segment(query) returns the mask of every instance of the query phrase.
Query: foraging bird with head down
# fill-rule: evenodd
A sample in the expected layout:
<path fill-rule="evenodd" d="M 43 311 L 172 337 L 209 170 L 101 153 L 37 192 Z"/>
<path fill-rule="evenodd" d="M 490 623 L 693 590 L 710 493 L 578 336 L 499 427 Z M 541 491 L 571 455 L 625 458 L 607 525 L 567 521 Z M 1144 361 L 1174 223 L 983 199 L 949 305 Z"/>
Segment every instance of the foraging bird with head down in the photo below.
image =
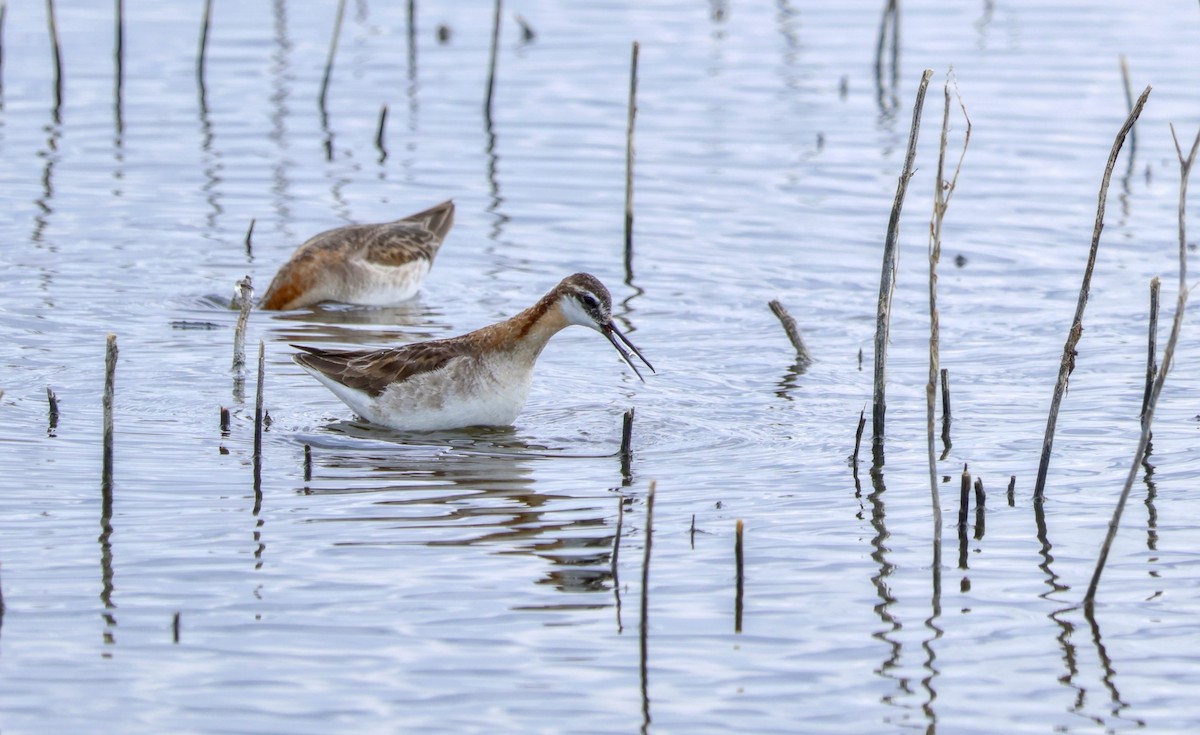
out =
<path fill-rule="evenodd" d="M 293 344 L 304 352 L 293 355 L 293 359 L 364 419 L 389 428 L 406 431 L 436 431 L 480 425 L 502 426 L 514 423 L 529 394 L 534 365 L 550 338 L 570 324 L 595 329 L 606 337 L 638 377 L 642 377 L 625 346 L 653 371 L 653 367 L 612 322 L 610 293 L 602 283 L 591 274 L 577 273 L 564 279 L 533 305 L 513 317 L 460 336 L 374 351 L 335 351 Z"/>
<path fill-rule="evenodd" d="M 393 305 L 413 297 L 430 269 L 443 241 L 454 223 L 454 203 L 447 201 L 394 222 L 346 226 L 320 233 L 299 246 L 290 259 L 278 271 L 260 302 L 260 308 L 271 310 L 299 309 L 328 301 L 371 306 Z"/>

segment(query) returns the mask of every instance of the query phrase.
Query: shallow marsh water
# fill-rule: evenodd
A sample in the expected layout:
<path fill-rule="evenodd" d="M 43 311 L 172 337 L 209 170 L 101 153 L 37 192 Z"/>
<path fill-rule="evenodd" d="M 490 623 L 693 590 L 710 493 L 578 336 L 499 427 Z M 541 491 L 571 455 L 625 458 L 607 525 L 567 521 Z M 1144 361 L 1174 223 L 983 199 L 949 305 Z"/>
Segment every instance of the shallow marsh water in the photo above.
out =
<path fill-rule="evenodd" d="M 7 732 L 633 732 L 1193 732 L 1200 724 L 1200 532 L 1197 320 L 1190 314 L 1155 424 L 1152 471 L 1141 472 L 1090 621 L 1078 607 L 1136 443 L 1144 370 L 1149 279 L 1163 276 L 1162 340 L 1175 306 L 1178 177 L 1168 122 L 1189 140 L 1200 123 L 1195 3 L 1056 2 L 904 3 L 898 89 L 879 91 L 873 66 L 881 3 L 529 3 L 505 8 L 492 126 L 482 115 L 492 7 L 484 4 L 420 4 L 413 51 L 403 6 L 349 2 L 324 123 L 316 104 L 335 3 L 215 4 L 203 105 L 193 75 L 201 4 L 128 2 L 122 106 L 114 108 L 111 6 L 59 1 L 65 96 L 56 116 L 44 9 L 37 3 L 12 4 L 5 21 L 0 150 L 0 390 L 0 583 L 6 605 L 0 637 L 0 728 Z M 514 313 L 575 270 L 592 271 L 613 289 L 620 322 L 659 370 L 642 385 L 597 334 L 568 329 L 546 349 L 526 411 L 514 427 L 407 437 L 366 427 L 290 361 L 290 342 L 377 345 L 456 334 Z M 248 343 L 265 342 L 267 429 L 257 494 L 252 456 L 254 379 L 239 394 L 229 369 L 235 313 L 224 308 L 235 281 L 249 272 L 260 289 L 301 239 L 338 224 L 389 219 L 454 197 L 458 220 L 419 298 L 401 307 L 253 314 Z M 928 321 L 926 248 L 945 70 L 952 64 L 974 129 L 946 222 L 940 288 L 943 353 L 954 401 L 953 447 L 939 464 L 947 519 L 940 594 L 934 594 L 924 424 Z M 847 465 L 859 412 L 868 402 L 881 249 L 922 68 L 935 69 L 904 215 L 889 364 L 887 461 L 881 483 Z M 1088 250 L 1103 164 L 1126 111 L 1118 57 L 1127 56 L 1134 89 L 1155 88 L 1115 173 L 1078 362 L 1060 420 L 1044 508 L 1030 498 L 1049 400 Z M 632 279 L 623 252 L 624 150 L 630 43 L 641 41 Z M 112 507 L 101 502 L 101 424 L 105 334 L 119 336 Z M 989 490 L 986 513 L 961 558 L 952 524 L 963 463 Z M 650 481 L 657 481 L 645 681 L 638 633 L 645 506 Z M 778 297 L 792 312 L 817 360 L 801 370 L 767 302 Z M 746 521 L 743 632 L 734 632 L 734 526 Z M 637 408 L 630 474 L 617 456 L 623 411 Z M 389 105 L 384 158 L 374 144 L 380 105 Z M 44 387 L 57 391 L 61 418 L 49 430 Z M 621 498 L 626 498 L 615 579 L 612 558 Z M 538 34 L 524 42 L 512 15 L 519 12 Z M 233 410 L 230 435 L 219 432 L 219 406 Z"/>

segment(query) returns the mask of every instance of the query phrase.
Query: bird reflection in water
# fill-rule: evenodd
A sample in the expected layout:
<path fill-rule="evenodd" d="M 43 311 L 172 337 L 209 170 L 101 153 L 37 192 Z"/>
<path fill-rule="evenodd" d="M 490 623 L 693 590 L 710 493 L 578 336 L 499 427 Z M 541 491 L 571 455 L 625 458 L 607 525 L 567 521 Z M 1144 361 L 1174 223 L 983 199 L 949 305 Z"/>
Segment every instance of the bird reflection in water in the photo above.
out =
<path fill-rule="evenodd" d="M 312 521 L 373 524 L 370 532 L 361 534 L 362 540 L 343 542 L 337 545 L 387 546 L 420 543 L 430 547 L 492 545 L 498 554 L 534 555 L 552 564 L 538 583 L 565 592 L 611 592 L 613 576 L 611 562 L 616 523 L 611 495 L 605 490 L 585 495 L 554 494 L 535 490 L 534 467 L 538 462 L 604 459 L 597 455 L 581 455 L 528 443 L 513 428 L 475 428 L 459 431 L 400 434 L 363 423 L 337 422 L 326 427 L 336 435 L 354 438 L 354 444 L 326 437 L 310 437 L 312 478 L 299 492 L 306 495 L 376 494 L 369 514 L 316 518 Z M 597 597 L 595 602 L 540 605 L 536 609 L 587 609 L 611 607 L 611 600 Z"/>

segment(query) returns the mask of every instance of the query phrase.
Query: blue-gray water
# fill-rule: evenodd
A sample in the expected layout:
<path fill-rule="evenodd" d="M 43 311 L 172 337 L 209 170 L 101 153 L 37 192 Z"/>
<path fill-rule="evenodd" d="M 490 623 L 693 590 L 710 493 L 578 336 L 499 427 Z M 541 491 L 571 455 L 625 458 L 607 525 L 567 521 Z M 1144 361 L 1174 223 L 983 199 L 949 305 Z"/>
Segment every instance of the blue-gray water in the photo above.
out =
<path fill-rule="evenodd" d="M 349 1 L 323 123 L 316 104 L 336 3 L 215 3 L 202 107 L 194 72 L 202 3 L 126 2 L 123 104 L 115 108 L 112 4 L 58 1 L 65 85 L 58 117 L 43 4 L 10 2 L 4 26 L 0 139 L 0 499 L 0 586 L 7 606 L 0 631 L 0 729 L 7 733 L 118 732 L 794 733 L 1193 732 L 1200 724 L 1200 528 L 1196 314 L 1189 314 L 1155 422 L 1151 470 L 1140 470 L 1090 621 L 1079 606 L 1136 445 L 1144 373 L 1149 279 L 1163 276 L 1162 342 L 1176 299 L 1178 168 L 1168 122 L 1186 146 L 1200 124 L 1196 3 L 1056 2 L 903 3 L 897 89 L 878 89 L 874 59 L 882 3 L 529 2 L 504 7 L 492 125 L 483 116 L 492 6 L 420 3 L 412 50 L 404 4 Z M 290 362 L 288 343 L 378 346 L 460 333 L 514 313 L 574 270 L 592 271 L 613 289 L 620 322 L 659 370 L 642 385 L 597 334 L 568 329 L 543 353 L 530 402 L 514 428 L 405 437 L 360 426 L 338 400 Z M 252 457 L 254 379 L 239 397 L 229 368 L 236 314 L 222 307 L 246 273 L 261 290 L 299 241 L 338 224 L 390 219 L 454 197 L 458 220 L 418 300 L 394 309 L 331 308 L 250 318 L 250 364 L 265 341 L 267 429 L 257 498 Z M 951 65 L 974 128 L 946 221 L 939 285 L 943 354 L 953 397 L 953 448 L 938 464 L 947 519 L 939 595 L 935 594 L 923 400 L 928 351 L 928 230 L 946 71 Z M 881 483 L 847 465 L 859 413 L 869 401 L 881 251 L 922 69 L 934 68 L 904 217 L 888 367 L 887 459 Z M 1127 112 L 1119 58 L 1127 57 L 1134 94 L 1155 87 L 1114 175 L 1078 360 L 1061 413 L 1043 514 L 1030 501 L 1046 415 L 1089 246 L 1104 162 Z M 626 107 L 631 41 L 640 40 L 633 275 L 627 282 L 623 242 Z M 106 333 L 118 338 L 113 504 L 101 502 L 101 401 Z M 988 489 L 984 534 L 972 527 L 963 565 L 953 524 L 963 463 Z M 647 492 L 657 481 L 644 682 L 638 629 Z M 803 372 L 766 302 L 778 297 L 794 315 L 816 360 Z M 734 527 L 746 526 L 743 631 L 735 633 Z M 617 456 L 623 411 L 637 408 L 630 477 Z M 950 147 L 955 160 L 966 127 L 954 99 Z M 383 160 L 374 139 L 382 104 L 389 107 Z M 62 415 L 49 430 L 45 386 L 55 389 Z M 614 580 L 612 558 L 621 496 L 627 498 Z M 537 37 L 523 42 L 514 13 L 530 22 Z M 219 432 L 219 407 L 233 411 L 230 435 Z"/>

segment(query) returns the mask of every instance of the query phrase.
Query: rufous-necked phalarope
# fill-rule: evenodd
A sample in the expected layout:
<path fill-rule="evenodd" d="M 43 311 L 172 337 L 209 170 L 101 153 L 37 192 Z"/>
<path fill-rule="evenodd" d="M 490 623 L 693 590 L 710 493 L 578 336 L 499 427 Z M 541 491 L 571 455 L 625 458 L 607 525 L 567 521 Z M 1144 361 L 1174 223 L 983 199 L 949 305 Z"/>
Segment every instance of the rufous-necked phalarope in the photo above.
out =
<path fill-rule="evenodd" d="M 328 388 L 360 416 L 373 423 L 404 431 L 433 431 L 480 425 L 511 425 L 528 397 L 535 361 L 551 337 L 571 324 L 593 328 L 605 335 L 636 374 L 643 378 L 622 343 L 654 370 L 637 348 L 614 326 L 611 317 L 611 297 L 605 286 L 592 275 L 580 273 L 567 277 L 531 307 L 506 320 L 460 336 L 375 351 L 331 351 L 293 344 L 306 352 L 294 354 L 293 359 Z"/>
<path fill-rule="evenodd" d="M 260 308 L 272 310 L 290 310 L 330 301 L 361 305 L 381 306 L 394 304 L 410 298 L 417 292 L 454 220 L 454 203 L 447 201 L 421 212 L 389 223 L 344 226 L 318 234 L 301 245 L 275 276 L 260 303 Z"/>

